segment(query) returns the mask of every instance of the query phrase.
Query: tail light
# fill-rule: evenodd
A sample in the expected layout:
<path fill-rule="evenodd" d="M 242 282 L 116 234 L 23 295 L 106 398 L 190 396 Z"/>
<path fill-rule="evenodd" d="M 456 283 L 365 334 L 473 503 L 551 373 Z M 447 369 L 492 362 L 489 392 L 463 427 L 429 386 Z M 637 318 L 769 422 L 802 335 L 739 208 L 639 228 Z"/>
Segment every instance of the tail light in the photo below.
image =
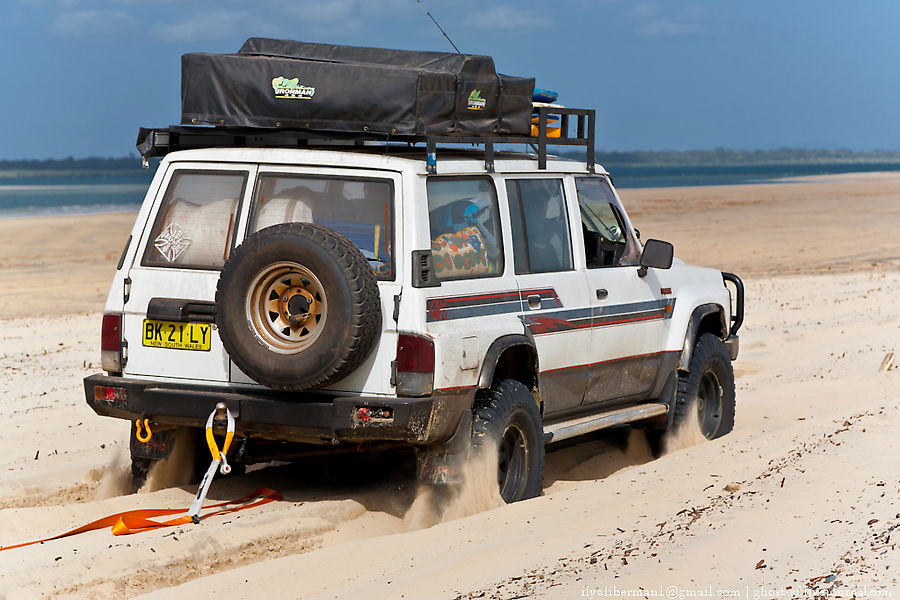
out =
<path fill-rule="evenodd" d="M 426 396 L 433 392 L 435 357 L 434 344 L 431 338 L 414 334 L 402 333 L 398 335 L 396 367 L 396 387 L 398 396 Z"/>
<path fill-rule="evenodd" d="M 112 404 L 125 404 L 127 400 L 127 388 L 110 386 L 94 386 L 94 395 L 95 401 L 100 401 Z"/>
<path fill-rule="evenodd" d="M 117 374 L 122 372 L 125 360 L 125 351 L 127 345 L 122 338 L 122 314 L 104 314 L 102 322 L 101 343 L 101 368 L 111 374 Z"/>

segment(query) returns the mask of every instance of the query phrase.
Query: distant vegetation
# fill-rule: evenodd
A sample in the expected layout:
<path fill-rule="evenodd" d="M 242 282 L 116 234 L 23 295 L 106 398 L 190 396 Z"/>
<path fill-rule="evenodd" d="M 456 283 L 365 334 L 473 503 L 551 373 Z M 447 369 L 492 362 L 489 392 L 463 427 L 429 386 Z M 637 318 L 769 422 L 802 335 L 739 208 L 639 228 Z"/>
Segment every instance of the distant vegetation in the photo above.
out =
<path fill-rule="evenodd" d="M 687 167 L 726 166 L 847 164 L 864 163 L 900 163 L 900 151 L 876 151 L 858 152 L 847 150 L 817 150 L 787 149 L 743 151 L 718 148 L 713 150 L 677 151 L 604 151 L 596 153 L 597 161 L 607 167 Z M 135 155 L 116 158 L 103 158 L 99 157 L 32 160 L 0 160 L 0 177 L 12 177 L 40 173 L 47 176 L 58 175 L 69 176 L 80 173 L 140 171 L 140 158 Z M 566 156 L 583 157 L 583 151 L 557 147 L 555 153 Z M 151 170 L 143 172 L 151 175 L 160 160 L 151 159 Z"/>
<path fill-rule="evenodd" d="M 787 149 L 742 151 L 718 148 L 713 150 L 679 151 L 666 151 L 596 152 L 597 161 L 608 167 L 655 167 L 678 166 L 743 166 L 766 165 L 800 165 L 874 163 L 900 163 L 900 151 L 876 151 L 858 152 L 847 150 L 819 150 Z M 578 152 L 564 151 L 564 155 L 579 156 Z"/>
<path fill-rule="evenodd" d="M 0 179 L 20 179 L 38 176 L 45 177 L 113 176 L 132 176 L 145 175 L 149 180 L 160 160 L 154 158 L 150 162 L 150 169 L 142 169 L 141 160 L 136 154 L 127 157 L 113 158 L 90 157 L 77 159 L 72 157 L 61 159 L 0 160 Z"/>
<path fill-rule="evenodd" d="M 0 170 L 79 170 L 83 169 L 96 170 L 112 170 L 140 168 L 140 158 L 134 155 L 126 157 L 112 158 L 91 157 L 76 159 L 72 157 L 61 159 L 46 159 L 40 160 L 36 159 L 24 160 L 0 160 Z"/>

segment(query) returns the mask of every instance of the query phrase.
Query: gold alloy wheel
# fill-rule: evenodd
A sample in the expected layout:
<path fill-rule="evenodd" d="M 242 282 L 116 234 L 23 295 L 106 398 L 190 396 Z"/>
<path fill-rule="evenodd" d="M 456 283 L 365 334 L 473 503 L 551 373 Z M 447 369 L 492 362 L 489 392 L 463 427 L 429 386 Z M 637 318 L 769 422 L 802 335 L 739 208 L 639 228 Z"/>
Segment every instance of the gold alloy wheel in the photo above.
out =
<path fill-rule="evenodd" d="M 325 326 L 327 311 L 327 301 L 323 286 L 316 276 L 304 266 L 293 262 L 280 262 L 267 267 L 256 276 L 250 288 L 247 298 L 247 317 L 253 331 L 259 340 L 271 351 L 282 354 L 296 354 L 302 352 L 316 341 Z"/>

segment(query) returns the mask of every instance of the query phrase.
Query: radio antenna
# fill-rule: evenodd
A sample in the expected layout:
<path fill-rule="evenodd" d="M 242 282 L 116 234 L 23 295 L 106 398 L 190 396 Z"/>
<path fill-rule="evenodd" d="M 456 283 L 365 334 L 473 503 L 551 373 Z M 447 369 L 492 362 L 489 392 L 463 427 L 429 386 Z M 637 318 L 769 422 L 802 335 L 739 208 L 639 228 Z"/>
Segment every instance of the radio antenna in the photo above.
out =
<path fill-rule="evenodd" d="M 421 0 L 417 0 L 417 1 L 435 25 L 440 31 L 447 40 L 458 54 L 462 54 L 453 42 L 448 35 L 431 14 L 424 5 Z"/>

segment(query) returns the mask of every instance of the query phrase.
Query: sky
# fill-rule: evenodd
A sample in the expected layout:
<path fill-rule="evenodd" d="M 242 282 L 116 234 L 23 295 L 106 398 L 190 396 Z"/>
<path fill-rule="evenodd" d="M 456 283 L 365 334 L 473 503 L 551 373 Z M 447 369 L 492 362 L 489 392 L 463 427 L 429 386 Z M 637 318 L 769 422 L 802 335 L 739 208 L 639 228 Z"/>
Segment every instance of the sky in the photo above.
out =
<path fill-rule="evenodd" d="M 561 104 L 598 110 L 597 149 L 603 151 L 790 148 L 872 150 L 900 150 L 900 0 L 775 0 L 498 0 L 421 0 L 463 53 L 491 55 L 500 73 L 536 77 L 538 86 L 559 91 Z M 180 119 L 180 55 L 190 52 L 235 53 L 247 37 L 258 36 L 362 46 L 445 51 L 453 49 L 414 0 L 0 0 L 0 159 L 125 156 L 133 152 L 138 128 L 177 124 Z"/>

